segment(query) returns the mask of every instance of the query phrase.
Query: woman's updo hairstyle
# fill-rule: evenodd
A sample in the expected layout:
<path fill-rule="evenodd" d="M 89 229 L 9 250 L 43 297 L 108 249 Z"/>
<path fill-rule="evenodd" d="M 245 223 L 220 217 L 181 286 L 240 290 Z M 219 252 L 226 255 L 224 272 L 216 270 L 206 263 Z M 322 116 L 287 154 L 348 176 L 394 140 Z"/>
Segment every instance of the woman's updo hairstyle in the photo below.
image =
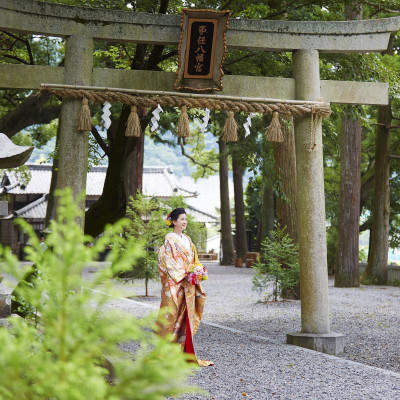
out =
<path fill-rule="evenodd" d="M 186 214 L 186 212 L 184 208 L 176 208 L 168 215 L 167 219 L 167 225 L 172 228 L 174 227 L 174 225 L 172 221 L 176 221 L 179 217 L 182 214 Z M 170 225 L 168 222 L 168 221 L 170 221 Z"/>

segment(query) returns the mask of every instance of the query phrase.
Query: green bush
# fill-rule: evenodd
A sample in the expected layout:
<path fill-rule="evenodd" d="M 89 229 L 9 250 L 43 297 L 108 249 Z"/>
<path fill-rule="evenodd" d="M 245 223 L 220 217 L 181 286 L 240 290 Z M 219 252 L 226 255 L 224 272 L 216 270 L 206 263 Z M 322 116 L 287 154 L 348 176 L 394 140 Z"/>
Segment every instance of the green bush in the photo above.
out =
<path fill-rule="evenodd" d="M 262 243 L 262 254 L 261 259 L 253 265 L 254 272 L 253 281 L 253 289 L 264 293 L 267 299 L 271 299 L 277 301 L 278 297 L 285 298 L 298 298 L 298 288 L 300 276 L 299 260 L 298 245 L 293 244 L 291 237 L 282 229 L 278 225 L 275 230 L 270 232 L 270 237 L 267 237 Z"/>
<path fill-rule="evenodd" d="M 105 304 L 109 299 L 95 291 L 101 284 L 101 292 L 106 291 L 111 278 L 116 270 L 124 270 L 130 267 L 132 261 L 142 256 L 139 246 L 128 247 L 122 252 L 116 247 L 110 253 L 107 260 L 112 262 L 112 267 L 101 270 L 82 286 L 81 269 L 95 258 L 111 240 L 113 235 L 122 233 L 127 222 L 122 221 L 114 225 L 91 248 L 83 245 L 92 239 L 84 236 L 76 222 L 76 218 L 82 218 L 73 202 L 70 190 L 60 194 L 59 219 L 51 225 L 51 232 L 46 239 L 47 251 L 40 251 L 38 239 L 29 224 L 19 220 L 20 225 L 29 234 L 31 246 L 27 251 L 27 259 L 37 266 L 37 275 L 31 285 L 20 285 L 18 295 L 37 311 L 36 325 L 30 318 L 10 317 L 11 328 L 0 328 L 0 399 L 14 399 L 110 400 L 160 400 L 167 396 L 191 391 L 185 384 L 184 380 L 193 367 L 186 359 L 178 345 L 167 341 L 151 332 L 154 321 L 154 315 L 139 320 L 126 313 L 106 310 Z M 13 275 L 20 267 L 18 260 L 8 249 L 0 247 L 0 261 L 4 273 Z M 133 355 L 119 349 L 118 344 L 131 341 L 139 342 L 138 349 Z"/>
<path fill-rule="evenodd" d="M 166 209 L 162 202 L 155 198 L 148 198 L 138 192 L 134 199 L 131 195 L 127 210 L 127 215 L 130 221 L 125 228 L 123 236 L 115 235 L 114 240 L 113 247 L 117 247 L 120 251 L 124 251 L 139 243 L 143 249 L 142 256 L 132 261 L 131 268 L 123 273 L 119 273 L 120 277 L 128 278 L 133 280 L 138 279 L 143 279 L 145 283 L 145 295 L 148 296 L 148 284 L 150 280 L 159 280 L 158 265 L 158 248 L 163 244 L 165 235 L 169 232 L 169 228 L 165 224 L 164 216 L 166 213 Z"/>
<path fill-rule="evenodd" d="M 359 248 L 359 262 L 365 261 L 368 260 L 368 249 L 366 248 Z"/>
<path fill-rule="evenodd" d="M 393 281 L 392 285 L 395 286 L 399 287 L 400 289 L 400 280 L 397 280 L 397 279 Z"/>

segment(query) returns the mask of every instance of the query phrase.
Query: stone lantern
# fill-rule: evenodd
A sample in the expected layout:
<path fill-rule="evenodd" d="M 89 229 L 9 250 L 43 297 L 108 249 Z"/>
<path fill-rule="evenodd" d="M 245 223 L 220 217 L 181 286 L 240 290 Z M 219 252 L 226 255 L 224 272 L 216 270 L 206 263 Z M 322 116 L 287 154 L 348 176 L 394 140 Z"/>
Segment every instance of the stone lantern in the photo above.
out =
<path fill-rule="evenodd" d="M 30 146 L 20 146 L 16 145 L 4 134 L 0 132 L 0 169 L 15 168 L 24 164 L 29 158 L 34 148 Z M 0 217 L 8 214 L 8 201 L 0 201 Z"/>

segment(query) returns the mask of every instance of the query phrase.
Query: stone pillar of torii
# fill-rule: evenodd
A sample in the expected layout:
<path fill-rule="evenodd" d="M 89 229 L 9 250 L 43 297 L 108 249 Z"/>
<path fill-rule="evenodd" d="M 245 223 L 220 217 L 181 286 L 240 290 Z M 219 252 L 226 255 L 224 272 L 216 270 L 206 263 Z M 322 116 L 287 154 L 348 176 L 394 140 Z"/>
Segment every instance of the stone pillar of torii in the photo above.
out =
<path fill-rule="evenodd" d="M 10 31 L 62 37 L 66 38 L 66 53 L 65 68 L 55 67 L 0 64 L 0 88 L 25 89 L 39 89 L 41 83 L 63 84 L 135 89 L 172 91 L 175 78 L 175 73 L 93 68 L 93 40 L 116 42 L 122 41 L 153 44 L 178 45 L 180 33 L 180 15 L 159 15 L 84 8 L 42 3 L 31 0 L 3 0 L 0 6 L 0 29 Z M 386 83 L 330 81 L 321 81 L 319 71 L 319 53 L 381 52 L 387 48 L 390 34 L 400 29 L 400 17 L 363 21 L 309 22 L 254 20 L 231 20 L 227 34 L 227 46 L 231 48 L 264 51 L 293 51 L 293 65 L 294 75 L 292 79 L 242 76 L 225 76 L 222 94 L 235 96 L 317 101 L 322 97 L 325 102 L 338 103 L 383 105 L 388 103 L 388 87 Z M 316 146 L 312 152 L 308 151 L 310 143 L 310 116 L 296 118 L 295 124 L 298 200 L 298 215 L 301 287 L 301 332 L 287 334 L 289 343 L 332 354 L 340 354 L 344 349 L 344 336 L 330 331 L 328 287 L 322 144 L 322 130 L 320 120 L 316 130 Z M 61 114 L 58 187 L 70 186 L 75 196 L 86 188 L 87 150 L 88 135 L 80 132 L 76 129 L 81 100 L 64 99 Z"/>

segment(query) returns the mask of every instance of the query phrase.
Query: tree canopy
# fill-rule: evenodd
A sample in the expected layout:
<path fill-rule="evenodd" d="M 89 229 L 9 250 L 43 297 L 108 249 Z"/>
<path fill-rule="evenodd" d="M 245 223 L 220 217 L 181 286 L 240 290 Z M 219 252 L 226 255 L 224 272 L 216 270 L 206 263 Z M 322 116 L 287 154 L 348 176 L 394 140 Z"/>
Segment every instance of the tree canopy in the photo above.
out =
<path fill-rule="evenodd" d="M 281 19 L 297 21 L 340 21 L 346 19 L 345 7 L 362 7 L 363 19 L 375 19 L 400 15 L 400 1 L 394 0 L 384 2 L 376 0 L 362 1 L 282 1 L 271 0 L 243 2 L 238 0 L 189 2 L 179 0 L 139 1 L 117 0 L 47 0 L 54 3 L 138 12 L 178 14 L 183 7 L 231 10 L 231 18 L 262 19 Z M 371 205 L 375 158 L 374 147 L 377 119 L 377 108 L 372 106 L 357 106 L 333 105 L 331 118 L 323 121 L 326 206 L 326 215 L 329 226 L 335 226 L 337 219 L 340 160 L 341 120 L 343 112 L 351 113 L 362 119 L 362 147 L 361 230 L 370 229 Z M 389 82 L 393 120 L 397 122 L 392 127 L 390 148 L 393 155 L 400 155 L 400 142 L 397 134 L 399 127 L 400 60 L 399 56 L 400 38 L 398 33 L 392 35 L 389 50 L 380 54 L 320 54 L 321 79 L 377 81 Z M 0 95 L 0 129 L 19 144 L 31 144 L 37 147 L 44 146 L 57 134 L 57 119 L 60 109 L 60 101 L 48 94 L 38 98 L 31 91 L 1 90 Z M 218 161 L 216 146 L 210 146 L 210 133 L 218 137 L 221 123 L 218 111 L 213 114 L 208 127 L 209 133 L 205 136 L 199 131 L 197 122 L 201 116 L 201 111 L 193 110 L 189 114 L 193 129 L 193 136 L 186 141 L 172 137 L 169 132 L 177 125 L 178 112 L 168 108 L 161 118 L 161 130 L 152 133 L 146 129 L 146 134 L 152 141 L 179 148 L 196 168 L 195 178 L 216 173 Z M 177 66 L 177 46 L 167 46 L 126 43 L 109 43 L 95 41 L 94 63 L 95 67 L 175 71 Z M 64 40 L 9 32 L 1 32 L 0 37 L 0 63 L 40 65 L 62 65 L 64 54 Z M 223 68 L 226 75 L 242 75 L 281 77 L 292 77 L 292 54 L 288 52 L 263 52 L 246 50 L 228 49 Z M 278 177 L 273 174 L 271 148 L 262 145 L 263 137 L 267 123 L 263 117 L 257 115 L 252 122 L 251 135 L 245 139 L 242 125 L 247 116 L 238 115 L 240 139 L 237 146 L 230 146 L 229 151 L 238 154 L 243 167 L 257 175 L 265 168 L 267 177 L 277 196 L 283 196 Z M 100 129 L 100 107 L 96 108 L 91 144 L 91 163 L 97 163 L 108 159 L 110 166 L 118 146 L 125 146 L 128 150 L 122 154 L 134 151 L 137 142 L 118 139 L 118 121 L 128 117 L 122 106 L 113 106 L 111 118 L 114 123 L 107 132 Z M 390 185 L 391 189 L 390 247 L 399 247 L 400 237 L 399 204 L 400 192 L 399 178 L 400 160 L 394 157 L 391 161 Z M 262 202 L 261 190 L 249 189 L 249 214 L 255 219 L 259 210 L 253 209 Z M 150 118 L 148 114 L 142 116 L 142 128 L 146 128 Z M 125 210 L 126 202 L 114 206 Z M 260 182 L 254 180 L 255 187 L 259 187 Z"/>

